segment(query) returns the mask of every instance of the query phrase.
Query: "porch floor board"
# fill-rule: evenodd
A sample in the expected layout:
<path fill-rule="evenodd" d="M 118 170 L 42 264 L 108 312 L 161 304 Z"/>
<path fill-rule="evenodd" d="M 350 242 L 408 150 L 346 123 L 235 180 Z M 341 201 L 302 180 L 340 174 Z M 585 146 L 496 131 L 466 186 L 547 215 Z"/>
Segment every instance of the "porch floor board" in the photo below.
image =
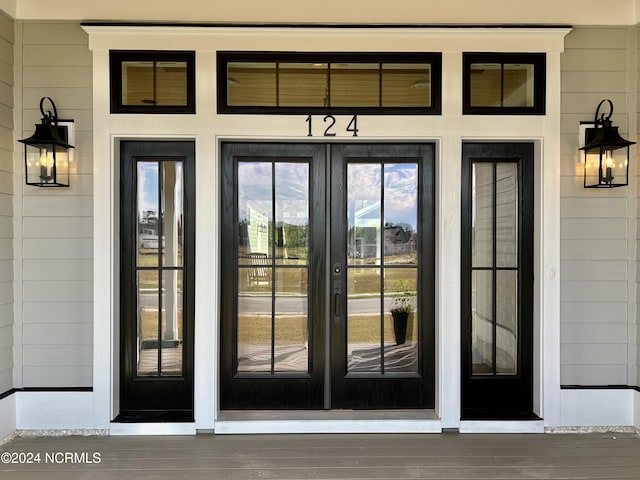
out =
<path fill-rule="evenodd" d="M 419 435 L 379 434 L 345 435 L 227 435 L 108 437 L 18 437 L 0 448 L 0 452 L 40 454 L 40 463 L 24 464 L 0 462 L 0 479 L 28 480 L 32 479 L 71 480 L 89 479 L 104 480 L 133 478 L 137 480 L 210 479 L 240 480 L 251 479 L 426 479 L 488 480 L 501 479 L 640 479 L 640 437 L 629 433 L 519 435 L 505 434 L 497 435 L 444 433 Z M 89 463 L 84 459 L 94 460 L 94 454 L 99 454 L 99 463 Z M 67 457 L 74 453 L 79 454 L 72 461 Z"/>

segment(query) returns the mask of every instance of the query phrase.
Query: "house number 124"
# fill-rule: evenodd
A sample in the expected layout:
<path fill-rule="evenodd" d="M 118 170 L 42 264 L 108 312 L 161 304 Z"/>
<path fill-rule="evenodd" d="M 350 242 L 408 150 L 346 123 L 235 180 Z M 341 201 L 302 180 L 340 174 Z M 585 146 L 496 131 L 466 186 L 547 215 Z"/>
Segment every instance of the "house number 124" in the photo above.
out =
<path fill-rule="evenodd" d="M 324 130 L 322 136 L 327 137 L 331 137 L 336 136 L 337 122 L 336 117 L 332 115 L 325 115 L 322 120 Z M 353 137 L 358 137 L 357 115 L 353 115 L 345 130 L 347 132 L 351 132 Z M 314 120 L 312 115 L 308 115 L 305 120 L 307 124 L 308 130 L 307 136 L 314 136 L 313 131 L 313 122 Z"/>

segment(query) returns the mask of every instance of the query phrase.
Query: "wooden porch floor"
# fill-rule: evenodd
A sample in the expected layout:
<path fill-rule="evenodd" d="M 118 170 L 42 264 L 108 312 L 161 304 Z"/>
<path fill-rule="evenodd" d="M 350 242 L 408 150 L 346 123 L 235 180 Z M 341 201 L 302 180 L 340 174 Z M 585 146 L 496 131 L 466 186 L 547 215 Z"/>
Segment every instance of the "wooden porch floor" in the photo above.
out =
<path fill-rule="evenodd" d="M 9 464 L 4 456 L 0 466 L 0 479 L 48 479 L 52 480 L 109 479 L 163 480 L 186 479 L 394 479 L 633 479 L 640 480 L 640 437 L 630 434 L 481 435 L 445 433 L 429 435 L 366 434 L 362 435 L 287 435 L 239 436 L 205 435 L 178 437 L 19 437 L 0 448 L 1 453 L 40 455 L 40 464 Z"/>

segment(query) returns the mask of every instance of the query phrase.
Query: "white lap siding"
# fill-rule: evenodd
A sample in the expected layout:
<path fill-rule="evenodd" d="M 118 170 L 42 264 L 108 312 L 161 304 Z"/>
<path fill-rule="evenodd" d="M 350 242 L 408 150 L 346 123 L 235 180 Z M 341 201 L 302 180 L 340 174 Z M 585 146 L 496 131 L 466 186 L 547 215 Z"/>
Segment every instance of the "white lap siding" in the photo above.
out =
<path fill-rule="evenodd" d="M 75 156 L 69 188 L 40 188 L 23 185 L 22 190 L 22 323 L 22 381 L 24 387 L 92 387 L 92 253 L 92 58 L 87 43 L 89 39 L 78 23 L 58 23 L 26 22 L 22 25 L 23 85 L 23 135 L 29 136 L 40 119 L 39 103 L 42 96 L 54 99 L 60 119 L 75 119 Z"/>
<path fill-rule="evenodd" d="M 629 312 L 629 302 L 633 302 L 635 283 L 634 241 L 633 221 L 635 207 L 632 197 L 635 187 L 608 189 L 583 189 L 583 164 L 578 149 L 580 121 L 593 121 L 597 105 L 604 98 L 612 99 L 615 109 L 612 119 L 624 137 L 634 140 L 635 135 L 629 135 L 629 113 L 637 111 L 628 92 L 630 56 L 636 29 L 624 28 L 577 27 L 566 37 L 565 50 L 561 57 L 562 79 L 562 94 L 561 225 L 561 384 L 566 385 L 626 385 L 635 371 L 635 342 L 629 342 L 629 333 L 636 328 Z M 636 171 L 633 161 L 631 172 Z"/>
<path fill-rule="evenodd" d="M 14 25 L 12 20 L 0 12 L 0 395 L 13 387 L 13 325 L 14 321 L 13 308 L 13 208 L 13 153 L 14 149 L 13 140 L 13 77 L 14 59 L 13 55 L 14 33 Z"/>

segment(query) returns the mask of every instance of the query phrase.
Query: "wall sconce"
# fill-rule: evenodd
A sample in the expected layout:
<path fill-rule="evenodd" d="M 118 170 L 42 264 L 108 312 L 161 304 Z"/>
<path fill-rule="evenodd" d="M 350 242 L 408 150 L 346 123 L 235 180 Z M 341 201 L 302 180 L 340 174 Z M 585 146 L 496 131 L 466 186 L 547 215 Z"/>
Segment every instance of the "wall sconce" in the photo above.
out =
<path fill-rule="evenodd" d="M 608 98 L 598 104 L 595 116 L 594 122 L 581 123 L 586 126 L 584 137 L 584 145 L 580 148 L 584 153 L 584 188 L 608 188 L 628 186 L 629 146 L 636 143 L 622 138 L 618 132 L 618 126 L 612 126 L 611 117 L 613 113 L 613 103 Z M 608 115 L 604 113 L 599 117 L 599 110 L 606 101 L 610 107 Z"/>
<path fill-rule="evenodd" d="M 25 162 L 26 184 L 42 187 L 69 187 L 69 165 L 71 158 L 71 149 L 75 147 L 69 143 L 73 135 L 73 120 L 58 120 L 56 105 L 50 97 L 43 97 L 40 101 L 40 110 L 42 115 L 41 124 L 35 124 L 36 130 L 32 136 L 18 141 L 25 144 Z M 53 112 L 44 110 L 44 104 L 46 100 L 50 102 Z"/>

